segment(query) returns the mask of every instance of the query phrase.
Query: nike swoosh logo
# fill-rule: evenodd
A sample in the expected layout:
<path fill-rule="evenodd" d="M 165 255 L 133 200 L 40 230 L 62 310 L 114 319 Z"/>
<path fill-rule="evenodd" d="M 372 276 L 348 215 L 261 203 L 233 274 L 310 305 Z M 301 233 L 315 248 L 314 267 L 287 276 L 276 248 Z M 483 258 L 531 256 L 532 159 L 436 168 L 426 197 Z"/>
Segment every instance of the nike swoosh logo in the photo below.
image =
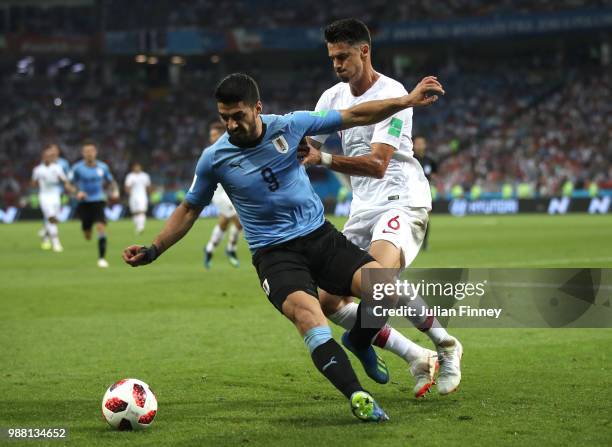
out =
<path fill-rule="evenodd" d="M 390 231 L 385 230 L 387 229 L 383 229 L 382 232 L 384 233 L 397 234 L 397 233 Z"/>
<path fill-rule="evenodd" d="M 332 356 L 332 357 L 328 363 L 322 367 L 322 371 L 324 371 L 329 367 L 334 364 L 335 364 L 339 363 L 335 360 L 335 356 Z"/>

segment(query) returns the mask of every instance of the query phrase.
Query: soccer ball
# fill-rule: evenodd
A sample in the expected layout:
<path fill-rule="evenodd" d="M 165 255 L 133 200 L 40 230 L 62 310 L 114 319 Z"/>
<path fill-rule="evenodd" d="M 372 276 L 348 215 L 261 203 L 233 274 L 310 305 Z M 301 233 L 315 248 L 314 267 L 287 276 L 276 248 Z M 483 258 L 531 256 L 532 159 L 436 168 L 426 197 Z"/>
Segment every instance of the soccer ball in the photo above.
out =
<path fill-rule="evenodd" d="M 152 423 L 157 411 L 157 400 L 155 394 L 146 383 L 137 379 L 122 379 L 109 387 L 104 396 L 102 402 L 102 412 L 107 422 L 114 428 L 120 430 L 141 430 L 149 427 Z"/>

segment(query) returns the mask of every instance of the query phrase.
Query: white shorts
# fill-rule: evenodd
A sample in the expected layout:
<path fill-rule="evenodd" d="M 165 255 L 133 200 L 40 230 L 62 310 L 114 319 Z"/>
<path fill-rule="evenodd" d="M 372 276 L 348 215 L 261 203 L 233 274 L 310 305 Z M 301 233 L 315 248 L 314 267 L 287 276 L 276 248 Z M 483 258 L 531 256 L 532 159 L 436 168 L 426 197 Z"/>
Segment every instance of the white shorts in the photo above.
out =
<path fill-rule="evenodd" d="M 227 195 L 223 194 L 215 194 L 213 197 L 212 202 L 216 207 L 218 211 L 219 215 L 223 216 L 228 219 L 232 218 L 237 215 L 237 213 L 232 203 Z"/>
<path fill-rule="evenodd" d="M 399 207 L 385 210 L 373 210 L 360 213 L 349 218 L 344 227 L 343 232 L 348 239 L 362 249 L 369 250 L 371 243 L 377 240 L 385 240 L 390 242 L 402 251 L 402 269 L 407 268 L 417 256 L 425 236 L 429 215 L 428 208 Z"/>
<path fill-rule="evenodd" d="M 142 213 L 146 213 L 148 208 L 148 200 L 146 196 L 134 196 L 136 197 L 130 196 L 129 202 L 130 212 L 133 214 Z"/>
<path fill-rule="evenodd" d="M 51 196 L 40 196 L 39 198 L 41 211 L 45 219 L 48 219 L 53 217 L 57 218 L 59 216 L 61 209 L 61 199 L 59 196 L 55 197 Z"/>

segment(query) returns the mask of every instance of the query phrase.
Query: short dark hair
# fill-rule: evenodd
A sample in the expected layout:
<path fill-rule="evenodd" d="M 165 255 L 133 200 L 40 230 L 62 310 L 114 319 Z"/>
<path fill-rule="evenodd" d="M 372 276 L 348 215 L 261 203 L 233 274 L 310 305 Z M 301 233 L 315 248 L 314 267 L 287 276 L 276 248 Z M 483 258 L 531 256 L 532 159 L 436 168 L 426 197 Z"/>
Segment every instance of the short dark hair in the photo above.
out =
<path fill-rule="evenodd" d="M 368 27 L 360 20 L 352 18 L 336 20 L 327 26 L 324 31 L 325 39 L 327 43 L 346 43 L 350 45 L 354 45 L 358 43 L 366 43 L 371 46 L 371 36 Z"/>
<path fill-rule="evenodd" d="M 242 101 L 246 104 L 253 106 L 260 100 L 259 88 L 255 80 L 249 75 L 241 73 L 233 73 L 222 79 L 218 84 L 215 90 L 215 97 L 218 102 L 225 104 L 232 104 Z"/>
<path fill-rule="evenodd" d="M 82 147 L 91 145 L 92 146 L 97 147 L 97 146 L 96 142 L 92 139 L 91 138 L 87 138 L 83 140 L 81 146 Z"/>

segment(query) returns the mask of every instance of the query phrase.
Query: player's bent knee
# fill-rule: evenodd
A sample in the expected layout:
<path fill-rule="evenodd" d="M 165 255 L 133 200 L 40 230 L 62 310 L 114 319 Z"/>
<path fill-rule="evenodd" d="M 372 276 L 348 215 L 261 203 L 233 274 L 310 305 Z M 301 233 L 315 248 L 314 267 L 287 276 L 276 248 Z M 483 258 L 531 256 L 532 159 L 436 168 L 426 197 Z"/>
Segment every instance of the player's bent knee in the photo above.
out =
<path fill-rule="evenodd" d="M 375 272 L 375 276 L 370 277 L 369 280 L 375 283 L 385 284 L 389 283 L 394 284 L 396 279 L 397 269 L 392 269 L 384 268 L 378 261 L 373 261 L 366 264 L 356 271 L 353 277 L 351 288 L 353 295 L 362 299 L 369 300 L 373 297 L 369 296 L 367 290 L 364 290 L 362 286 L 363 269 L 380 269 L 380 272 Z M 392 295 L 385 296 L 385 305 L 387 306 L 394 307 L 398 302 L 398 296 L 394 294 Z"/>
<path fill-rule="evenodd" d="M 284 302 L 282 308 L 283 314 L 294 323 L 299 332 L 303 335 L 309 330 L 315 327 L 327 325 L 327 321 L 316 298 L 302 291 L 290 293 Z"/>
<path fill-rule="evenodd" d="M 325 316 L 328 317 L 334 314 L 348 303 L 352 302 L 352 299 L 349 297 L 342 297 L 330 294 L 320 289 L 319 294 L 319 300 L 321 308 Z"/>
<path fill-rule="evenodd" d="M 363 269 L 380 269 L 384 267 L 377 261 L 372 261 L 365 264 L 355 271 L 352 279 L 351 286 L 351 292 L 354 296 L 362 298 L 362 277 Z"/>

